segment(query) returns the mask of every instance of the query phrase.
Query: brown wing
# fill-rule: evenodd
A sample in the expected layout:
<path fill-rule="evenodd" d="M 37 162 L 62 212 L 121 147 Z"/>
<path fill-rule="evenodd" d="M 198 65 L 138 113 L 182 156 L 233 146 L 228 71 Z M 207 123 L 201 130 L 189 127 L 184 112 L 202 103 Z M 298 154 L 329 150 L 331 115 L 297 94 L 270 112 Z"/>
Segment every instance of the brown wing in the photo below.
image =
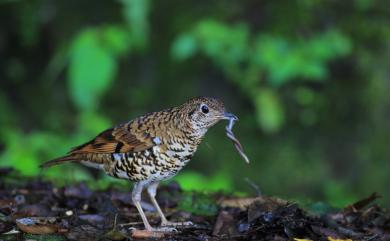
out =
<path fill-rule="evenodd" d="M 132 132 L 131 126 L 132 122 L 120 125 L 114 128 L 109 129 L 101 133 L 89 142 L 75 148 L 71 150 L 70 154 L 87 153 L 119 153 L 136 152 L 145 150 L 150 148 L 155 145 L 151 136 L 147 133 L 135 133 L 134 130 Z"/>
<path fill-rule="evenodd" d="M 133 121 L 107 130 L 98 135 L 92 140 L 84 144 L 74 148 L 65 156 L 54 159 L 46 162 L 40 165 L 44 168 L 68 162 L 77 162 L 83 160 L 99 163 L 103 163 L 107 160 L 111 160 L 109 155 L 104 154 L 118 153 L 139 152 L 150 148 L 160 143 L 160 138 L 155 139 L 144 130 L 140 130 L 137 125 L 133 127 Z"/>

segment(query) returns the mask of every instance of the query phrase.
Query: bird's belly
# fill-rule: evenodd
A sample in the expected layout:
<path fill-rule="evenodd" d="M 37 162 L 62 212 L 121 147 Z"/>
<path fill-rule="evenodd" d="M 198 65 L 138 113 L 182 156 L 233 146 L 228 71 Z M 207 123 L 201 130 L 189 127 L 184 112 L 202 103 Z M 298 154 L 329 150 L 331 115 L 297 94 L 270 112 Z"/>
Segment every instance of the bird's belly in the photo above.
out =
<path fill-rule="evenodd" d="M 160 181 L 167 180 L 175 176 L 182 168 L 183 167 L 177 167 L 173 168 L 170 168 L 170 170 L 165 170 L 157 171 L 156 173 L 149 175 L 151 176 L 147 179 L 151 179 L 153 181 Z"/>
<path fill-rule="evenodd" d="M 155 166 L 155 173 L 152 174 L 150 178 L 156 181 L 160 181 L 169 179 L 176 175 L 190 160 L 192 156 L 185 151 L 177 152 L 169 150 L 162 154 L 159 149 L 160 148 L 155 148 L 154 153 L 156 157 Z"/>
<path fill-rule="evenodd" d="M 174 162 L 168 162 L 165 160 L 155 160 L 154 163 L 142 163 L 142 159 L 137 159 L 132 162 L 129 169 L 125 168 L 126 169 L 120 168 L 115 168 L 115 171 L 106 173 L 110 175 L 119 178 L 126 179 L 134 181 L 148 180 L 153 181 L 161 181 L 169 179 L 176 175 L 184 166 L 184 163 L 187 163 L 189 161 L 184 161 L 180 163 Z"/>
<path fill-rule="evenodd" d="M 160 181 L 168 179 L 174 176 L 187 164 L 190 159 L 191 155 L 179 155 L 183 153 L 174 153 L 167 151 L 163 151 L 157 146 L 142 152 L 127 154 L 122 153 L 113 154 L 114 163 L 108 167 L 106 165 L 104 169 L 108 175 L 118 178 L 126 179 L 134 181 L 148 180 L 153 181 Z"/>

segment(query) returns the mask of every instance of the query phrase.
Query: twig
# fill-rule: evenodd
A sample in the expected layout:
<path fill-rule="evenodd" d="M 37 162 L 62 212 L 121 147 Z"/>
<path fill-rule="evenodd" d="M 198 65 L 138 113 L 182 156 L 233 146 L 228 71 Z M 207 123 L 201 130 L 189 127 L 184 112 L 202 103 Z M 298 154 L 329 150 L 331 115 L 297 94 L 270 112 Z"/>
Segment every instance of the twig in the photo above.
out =
<path fill-rule="evenodd" d="M 244 180 L 254 189 L 257 196 L 261 196 L 262 194 L 260 189 L 259 186 L 247 177 Z"/>

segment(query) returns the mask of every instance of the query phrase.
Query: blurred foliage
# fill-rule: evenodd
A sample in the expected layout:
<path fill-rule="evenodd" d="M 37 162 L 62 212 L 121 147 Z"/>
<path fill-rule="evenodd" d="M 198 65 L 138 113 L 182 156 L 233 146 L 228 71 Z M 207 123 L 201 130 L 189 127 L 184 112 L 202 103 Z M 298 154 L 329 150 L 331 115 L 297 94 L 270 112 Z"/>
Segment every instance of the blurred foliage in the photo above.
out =
<path fill-rule="evenodd" d="M 37 168 L 40 163 L 65 153 L 72 147 L 88 140 L 106 128 L 144 113 L 180 104 L 188 98 L 199 95 L 215 96 L 224 100 L 228 109 L 237 114 L 241 119 L 234 129 L 253 163 L 248 166 L 244 164 L 223 132 L 222 127 L 211 129 L 194 159 L 176 178 L 185 189 L 234 191 L 241 190 L 252 191 L 243 178 L 248 177 L 258 184 L 263 193 L 303 199 L 322 200 L 334 206 L 341 206 L 374 191 L 382 192 L 385 205 L 390 199 L 390 191 L 386 185 L 390 180 L 388 145 L 390 138 L 389 110 L 390 10 L 384 0 L 323 1 L 296 0 L 288 2 L 219 0 L 210 2 L 131 0 L 105 1 L 65 1 L 32 0 L 0 2 L 0 120 L 0 166 L 12 166 L 27 176 L 41 175 L 62 182 L 93 179 L 97 174 L 89 169 L 73 165 L 66 165 L 42 171 Z M 96 186 L 103 187 L 114 180 L 103 175 L 95 181 Z"/>
<path fill-rule="evenodd" d="M 245 94 L 251 98 L 256 109 L 258 122 L 263 131 L 274 132 L 280 129 L 285 119 L 284 112 L 277 89 L 291 81 L 313 81 L 324 80 L 327 76 L 326 61 L 348 54 L 352 48 L 349 39 L 335 30 L 325 32 L 312 38 L 304 38 L 296 40 L 290 40 L 268 34 L 261 34 L 251 38 L 247 24 L 240 24 L 230 27 L 212 20 L 201 20 L 192 32 L 181 34 L 173 44 L 172 55 L 179 60 L 183 60 L 193 56 L 198 52 L 204 53 L 208 57 L 228 75 L 230 80 L 235 81 Z"/>
<path fill-rule="evenodd" d="M 232 180 L 227 173 L 220 172 L 210 177 L 207 177 L 199 173 L 195 172 L 188 171 L 178 176 L 177 175 L 176 179 L 181 185 L 182 188 L 186 190 L 192 190 L 201 191 L 205 190 L 212 191 L 227 191 L 231 192 L 235 190 L 233 190 Z"/>
<path fill-rule="evenodd" d="M 205 215 L 209 216 L 216 215 L 218 211 L 218 206 L 215 202 L 215 198 L 209 194 L 204 192 L 186 192 L 182 199 L 180 201 L 177 208 L 184 211 L 199 215 Z"/>

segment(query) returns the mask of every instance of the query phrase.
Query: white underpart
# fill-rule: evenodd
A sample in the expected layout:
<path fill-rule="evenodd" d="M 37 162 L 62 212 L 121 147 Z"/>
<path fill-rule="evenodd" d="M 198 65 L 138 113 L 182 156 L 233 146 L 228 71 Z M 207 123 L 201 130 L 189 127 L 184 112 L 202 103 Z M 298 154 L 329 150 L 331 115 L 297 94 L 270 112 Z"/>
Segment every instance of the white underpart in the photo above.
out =
<path fill-rule="evenodd" d="M 116 173 L 119 178 L 121 178 L 128 179 L 129 177 L 127 173 L 127 172 L 121 170 L 117 170 L 117 172 Z"/>
<path fill-rule="evenodd" d="M 158 146 L 153 146 L 152 149 L 152 151 L 155 156 L 159 156 L 160 154 L 160 147 Z"/>
<path fill-rule="evenodd" d="M 170 174 L 172 173 L 167 172 L 161 173 L 163 172 L 158 172 L 156 173 L 151 175 L 151 180 L 157 181 L 166 180 L 171 177 L 173 177 L 174 176 Z M 154 146 L 152 149 L 152 151 L 155 156 L 159 156 L 161 151 L 159 146 Z M 149 167 L 147 166 L 143 168 L 149 169 L 153 169 L 153 167 Z"/>

